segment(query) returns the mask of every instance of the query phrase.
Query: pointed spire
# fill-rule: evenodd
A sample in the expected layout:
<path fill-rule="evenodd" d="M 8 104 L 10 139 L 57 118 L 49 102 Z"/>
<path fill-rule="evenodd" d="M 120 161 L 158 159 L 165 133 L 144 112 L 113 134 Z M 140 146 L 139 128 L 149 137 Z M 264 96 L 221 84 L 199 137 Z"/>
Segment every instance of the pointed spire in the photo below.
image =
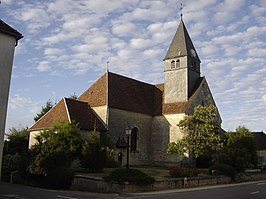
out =
<path fill-rule="evenodd" d="M 164 60 L 169 59 L 175 58 L 183 56 L 192 56 L 197 59 L 200 60 L 197 54 L 191 39 L 189 35 L 182 19 L 181 17 L 180 23 L 175 34 L 171 44 L 164 59 Z M 192 54 L 194 55 L 191 55 Z"/>

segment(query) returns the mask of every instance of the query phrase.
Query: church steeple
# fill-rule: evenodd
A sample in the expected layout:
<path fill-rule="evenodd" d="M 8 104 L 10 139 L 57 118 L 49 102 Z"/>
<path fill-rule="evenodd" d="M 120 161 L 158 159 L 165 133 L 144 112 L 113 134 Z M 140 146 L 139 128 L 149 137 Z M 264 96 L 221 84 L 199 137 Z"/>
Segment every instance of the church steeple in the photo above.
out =
<path fill-rule="evenodd" d="M 186 28 L 183 21 L 183 20 L 181 15 L 181 20 L 170 46 L 163 60 L 164 62 L 165 89 L 164 90 L 164 103 L 172 103 L 188 101 L 190 96 L 192 95 L 195 88 L 197 82 L 200 77 L 200 62 L 201 62 L 194 46 Z"/>
<path fill-rule="evenodd" d="M 173 39 L 165 57 L 164 60 L 169 59 L 176 58 L 184 56 L 191 56 L 200 61 L 191 39 L 189 35 L 182 19 L 181 17 L 181 20 Z"/>

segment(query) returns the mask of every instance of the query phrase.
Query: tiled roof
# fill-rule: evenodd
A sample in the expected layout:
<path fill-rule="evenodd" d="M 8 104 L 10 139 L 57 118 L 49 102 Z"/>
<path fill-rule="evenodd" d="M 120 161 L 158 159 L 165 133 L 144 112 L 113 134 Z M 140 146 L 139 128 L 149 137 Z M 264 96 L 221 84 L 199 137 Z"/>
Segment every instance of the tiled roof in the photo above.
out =
<path fill-rule="evenodd" d="M 46 129 L 51 128 L 58 122 L 63 121 L 68 121 L 74 122 L 74 121 L 78 123 L 81 130 L 93 130 L 95 129 L 101 131 L 106 131 L 106 129 L 102 121 L 97 116 L 97 115 L 88 104 L 88 103 L 72 99 L 65 98 L 61 100 L 50 110 L 41 118 L 29 129 L 30 131 Z"/>
<path fill-rule="evenodd" d="M 102 106 L 107 104 L 107 78 L 106 80 L 107 76 L 108 73 L 106 73 L 102 76 L 89 88 L 78 98 L 79 101 L 83 101 L 86 102 L 92 107 Z"/>
<path fill-rule="evenodd" d="M 108 73 L 108 102 L 109 107 L 121 109 L 151 115 L 153 115 L 154 111 L 154 93 L 157 88 L 153 85 L 142 82 L 129 78 L 119 75 L 112 73 Z"/>
<path fill-rule="evenodd" d="M 78 123 L 80 127 L 81 130 L 93 130 L 95 129 L 99 131 L 106 131 L 106 129 L 102 121 L 97 116 L 97 115 L 89 105 L 88 103 L 79 101 L 77 100 L 65 98 L 66 106 L 68 110 L 69 116 L 71 121 L 74 121 Z"/>
<path fill-rule="evenodd" d="M 67 111 L 65 106 L 64 99 L 62 99 L 51 109 L 42 117 L 28 130 L 32 131 L 35 130 L 39 130 L 51 128 L 58 122 L 69 121 Z"/>
<path fill-rule="evenodd" d="M 0 21 L 0 32 L 13 36 L 18 40 L 22 38 L 23 37 L 21 33 L 20 33 L 16 30 L 14 29 L 3 21 L 1 19 Z"/>
<path fill-rule="evenodd" d="M 77 99 L 81 101 L 87 102 L 93 107 L 102 106 L 108 104 L 108 107 L 120 109 L 135 112 L 142 113 L 150 115 L 158 115 L 174 113 L 184 113 L 189 105 L 189 102 L 181 102 L 170 104 L 163 104 L 163 100 L 164 84 L 153 85 L 139 81 L 133 79 L 109 72 L 107 72 L 101 77 L 86 91 Z M 198 88 L 202 80 L 202 77 L 199 81 L 195 90 Z M 108 96 L 106 95 L 108 90 Z"/>

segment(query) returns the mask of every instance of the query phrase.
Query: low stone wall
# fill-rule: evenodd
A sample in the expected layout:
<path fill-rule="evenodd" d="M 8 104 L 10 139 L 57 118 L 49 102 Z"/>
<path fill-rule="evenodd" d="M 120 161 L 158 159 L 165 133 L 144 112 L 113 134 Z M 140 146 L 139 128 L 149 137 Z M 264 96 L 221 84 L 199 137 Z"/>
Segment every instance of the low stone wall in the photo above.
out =
<path fill-rule="evenodd" d="M 205 186 L 210 185 L 225 184 L 229 183 L 231 180 L 229 177 L 221 176 L 202 177 L 184 178 L 170 178 L 165 180 L 157 181 L 151 185 L 132 185 L 128 184 L 120 185 L 116 184 L 108 183 L 98 178 L 76 175 L 73 181 L 71 189 L 75 190 L 84 191 L 94 192 L 109 193 L 131 193 L 151 191 L 156 191 L 170 189 L 186 188 L 193 187 Z"/>
<path fill-rule="evenodd" d="M 250 173 L 246 173 L 239 176 L 237 180 L 239 182 L 254 181 L 262 180 L 266 179 L 266 174 L 265 172 L 257 173 L 252 172 Z"/>
<path fill-rule="evenodd" d="M 74 179 L 73 179 L 71 188 L 72 190 L 85 191 L 91 192 L 108 193 L 120 193 L 122 189 L 123 191 L 123 186 L 118 184 L 108 183 L 103 180 L 103 179 L 92 177 L 79 175 L 75 175 Z"/>

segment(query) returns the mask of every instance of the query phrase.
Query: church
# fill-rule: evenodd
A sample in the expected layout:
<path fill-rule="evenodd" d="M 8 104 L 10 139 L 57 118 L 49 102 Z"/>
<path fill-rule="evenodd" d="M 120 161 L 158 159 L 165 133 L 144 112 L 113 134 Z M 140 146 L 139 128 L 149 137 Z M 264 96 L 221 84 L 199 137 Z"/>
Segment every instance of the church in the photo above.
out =
<path fill-rule="evenodd" d="M 126 152 L 127 141 L 126 128 L 130 128 L 129 147 L 129 157 L 131 165 L 168 165 L 183 161 L 181 156 L 167 154 L 167 150 L 168 144 L 182 138 L 182 134 L 177 124 L 187 115 L 193 114 L 194 108 L 199 105 L 212 105 L 216 106 L 207 82 L 205 77 L 201 75 L 201 61 L 181 17 L 179 25 L 168 50 L 163 60 L 164 64 L 164 83 L 154 85 L 107 71 L 89 88 L 76 100 L 67 98 L 62 99 L 30 128 L 30 147 L 36 143 L 34 137 L 40 133 L 40 131 L 53 127 L 55 123 L 61 121 L 76 122 L 80 125 L 80 130 L 87 133 L 95 129 L 98 131 L 106 133 L 115 147 L 116 156 L 120 156 L 123 165 L 125 165 L 126 159 Z M 222 121 L 218 112 L 217 115 L 217 120 L 220 127 Z"/>

